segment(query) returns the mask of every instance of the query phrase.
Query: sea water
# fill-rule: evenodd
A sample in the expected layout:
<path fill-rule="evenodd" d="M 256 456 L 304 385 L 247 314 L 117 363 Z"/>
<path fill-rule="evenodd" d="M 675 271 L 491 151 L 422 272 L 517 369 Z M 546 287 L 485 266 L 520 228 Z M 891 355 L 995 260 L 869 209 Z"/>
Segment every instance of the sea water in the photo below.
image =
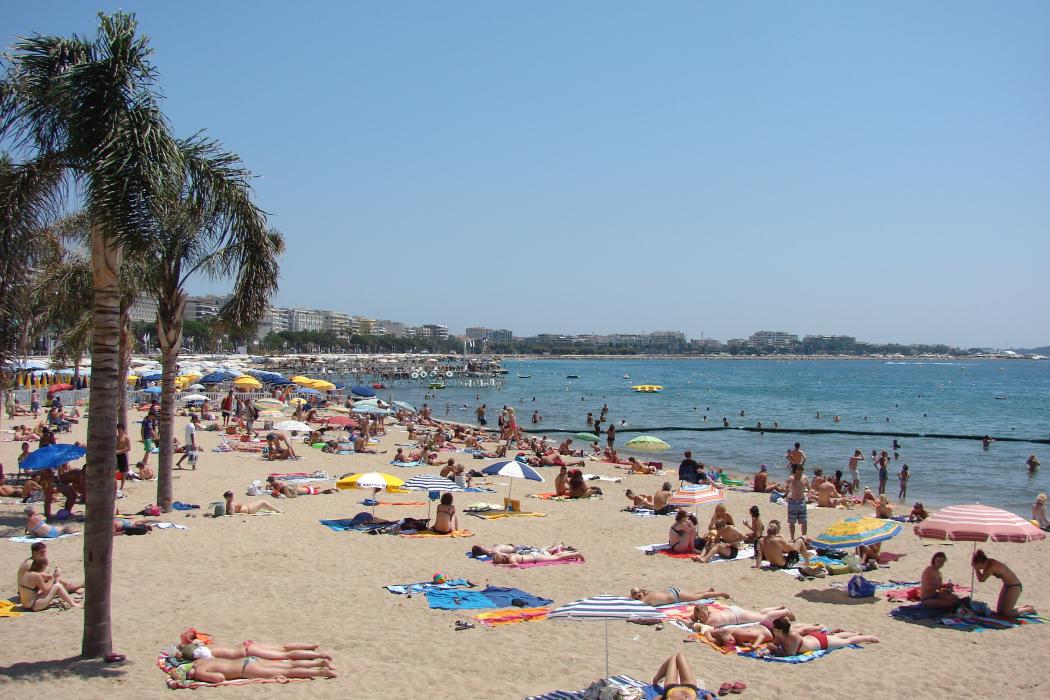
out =
<path fill-rule="evenodd" d="M 1050 362 L 1015 360 L 912 361 L 856 360 L 578 360 L 506 361 L 509 372 L 502 388 L 449 388 L 429 391 L 418 387 L 395 387 L 392 396 L 419 406 L 428 392 L 435 417 L 473 423 L 476 406 L 485 402 L 491 428 L 501 407 L 514 406 L 522 428 L 585 430 L 588 411 L 597 417 L 604 403 L 609 406 L 607 421 L 621 430 L 678 426 L 699 428 L 721 426 L 724 417 L 732 425 L 788 428 L 981 435 L 1046 439 L 1050 436 Z M 978 502 L 1005 508 L 1028 517 L 1036 494 L 1050 491 L 1050 445 L 1025 442 L 995 442 L 985 451 L 981 441 L 899 437 L 898 458 L 891 462 L 887 493 L 896 502 L 900 467 L 907 463 L 911 475 L 907 495 L 908 504 L 921 500 L 928 506 Z M 683 450 L 691 448 L 697 460 L 749 476 L 763 464 L 769 465 L 771 481 L 787 477 L 785 453 L 797 440 L 808 455 L 807 474 L 820 467 L 829 476 L 840 468 L 848 478 L 847 462 L 854 449 L 860 449 L 867 459 L 860 466 L 861 482 L 877 491 L 877 473 L 870 456 L 872 448 L 893 455 L 893 436 L 772 433 L 763 434 L 736 430 L 697 432 L 646 430 L 673 446 L 665 453 L 645 453 L 646 457 L 676 467 Z M 1033 452 L 1047 464 L 1032 475 L 1024 463 Z M 633 392 L 631 385 L 662 384 L 663 392 L 650 394 Z M 633 454 L 622 445 L 639 433 L 630 432 L 616 438 L 620 456 Z M 538 426 L 530 421 L 535 410 L 543 416 Z M 551 432 L 548 437 L 561 441 L 566 435 Z"/>

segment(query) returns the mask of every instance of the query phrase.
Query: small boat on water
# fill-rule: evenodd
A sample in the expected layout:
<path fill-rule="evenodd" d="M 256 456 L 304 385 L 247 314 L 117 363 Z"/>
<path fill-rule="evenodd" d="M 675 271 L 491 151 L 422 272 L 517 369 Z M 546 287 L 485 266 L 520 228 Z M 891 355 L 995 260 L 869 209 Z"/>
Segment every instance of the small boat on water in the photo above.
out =
<path fill-rule="evenodd" d="M 532 375 L 531 374 L 523 375 L 519 374 L 518 377 L 518 378 L 523 379 L 527 379 L 532 378 Z"/>
<path fill-rule="evenodd" d="M 429 389 L 442 389 L 446 388 L 446 384 L 439 382 L 431 382 L 428 386 Z"/>
<path fill-rule="evenodd" d="M 579 375 L 575 374 L 570 374 L 566 375 L 567 380 L 568 379 L 578 379 L 579 377 Z"/>
<path fill-rule="evenodd" d="M 628 373 L 624 373 L 623 377 L 625 380 L 629 380 L 630 379 L 630 375 Z"/>
<path fill-rule="evenodd" d="M 631 387 L 633 391 L 640 393 L 657 393 L 662 391 L 665 387 L 658 385 L 636 385 Z"/>

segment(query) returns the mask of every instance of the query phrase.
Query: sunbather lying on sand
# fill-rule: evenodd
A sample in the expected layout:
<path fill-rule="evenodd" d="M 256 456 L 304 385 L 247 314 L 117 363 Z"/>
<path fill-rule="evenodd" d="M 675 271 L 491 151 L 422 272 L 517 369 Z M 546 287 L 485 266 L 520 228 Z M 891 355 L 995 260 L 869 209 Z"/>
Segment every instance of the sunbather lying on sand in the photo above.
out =
<path fill-rule="evenodd" d="M 801 556 L 805 565 L 809 566 L 808 544 L 804 538 L 800 537 L 790 542 L 780 534 L 780 521 L 773 519 L 767 527 L 766 535 L 758 540 L 756 544 L 756 560 L 755 569 L 760 566 L 762 560 L 768 561 L 774 568 L 788 568 L 796 564 Z"/>
<path fill-rule="evenodd" d="M 318 651 L 318 644 L 295 643 L 279 645 L 258 643 L 253 640 L 245 640 L 242 644 L 232 647 L 220 647 L 212 645 L 205 645 L 198 641 L 180 646 L 177 655 L 188 661 L 209 658 L 232 659 L 242 659 L 250 657 L 273 661 L 307 660 L 311 661 L 332 659 L 330 654 Z"/>
<path fill-rule="evenodd" d="M 576 552 L 575 548 L 561 543 L 544 547 L 534 547 L 527 545 L 503 544 L 497 544 L 490 547 L 486 547 L 479 545 L 473 546 L 471 550 L 471 556 L 475 557 L 484 556 L 494 556 L 497 554 L 521 554 L 539 552 L 550 554 L 556 554 L 562 552 L 569 551 Z"/>
<path fill-rule="evenodd" d="M 660 470 L 656 467 L 639 462 L 635 457 L 629 457 L 626 464 L 630 467 L 630 471 L 635 474 L 653 474 Z"/>
<path fill-rule="evenodd" d="M 737 625 L 751 623 L 768 623 L 780 618 L 795 619 L 794 614 L 784 606 L 765 608 L 758 611 L 749 610 L 735 606 L 726 606 L 723 610 L 707 604 L 696 604 L 693 608 L 691 617 L 694 623 L 694 629 L 700 630 L 696 624 L 702 624 L 714 627 L 721 627 L 727 625 Z"/>
<path fill-rule="evenodd" d="M 22 486 L 16 486 L 5 484 L 0 484 L 0 496 L 22 498 L 24 503 L 34 492 L 42 490 L 39 484 L 32 480 L 26 480 Z"/>
<path fill-rule="evenodd" d="M 70 534 L 76 532 L 76 529 L 71 526 L 57 527 L 48 525 L 40 514 L 31 506 L 27 506 L 24 510 L 27 520 L 25 528 L 26 534 L 39 538 L 55 538 L 62 534 Z"/>
<path fill-rule="evenodd" d="M 871 635 L 865 635 L 843 631 L 825 632 L 811 626 L 802 626 L 797 629 L 793 629 L 790 621 L 786 618 L 778 618 L 772 622 L 773 632 L 773 653 L 778 656 L 794 656 L 804 652 L 822 650 L 832 650 L 853 644 L 870 643 L 877 643 L 880 639 Z"/>
<path fill-rule="evenodd" d="M 668 587 L 661 591 L 653 591 L 643 588 L 635 587 L 630 590 L 630 597 L 652 606 L 676 604 L 711 598 L 730 598 L 729 594 L 716 591 L 711 588 L 701 591 L 684 591 L 676 587 Z"/>
<path fill-rule="evenodd" d="M 585 561 L 583 556 L 580 552 L 566 550 L 555 553 L 542 552 L 540 551 L 522 554 L 514 553 L 506 553 L 498 552 L 492 555 L 492 561 L 496 564 L 528 564 L 542 562 L 569 561 Z"/>
<path fill-rule="evenodd" d="M 223 493 L 225 501 L 227 515 L 238 514 L 255 514 L 261 512 L 269 512 L 282 513 L 279 509 L 264 501 L 258 501 L 254 503 L 248 504 L 241 503 L 233 500 L 233 493 L 230 491 Z"/>
<path fill-rule="evenodd" d="M 320 489 L 319 487 L 302 484 L 289 484 L 279 480 L 272 476 L 268 476 L 267 479 L 268 488 L 275 497 L 283 496 L 287 498 L 294 498 L 301 495 L 305 495 L 330 494 L 337 493 L 337 489 L 333 488 Z"/>
<path fill-rule="evenodd" d="M 677 653 L 663 662 L 653 679 L 652 684 L 657 687 L 663 679 L 663 694 L 658 696 L 658 700 L 696 700 L 699 696 L 700 690 L 697 679 L 691 670 L 685 657 L 682 653 Z"/>
<path fill-rule="evenodd" d="M 319 677 L 336 678 L 336 673 L 327 659 L 279 662 L 273 661 L 265 661 L 253 656 L 239 660 L 209 658 L 197 660 L 177 666 L 169 671 L 169 677 L 179 681 L 193 681 L 205 683 L 221 683 L 227 681 L 247 679 L 296 678 L 309 679 Z"/>

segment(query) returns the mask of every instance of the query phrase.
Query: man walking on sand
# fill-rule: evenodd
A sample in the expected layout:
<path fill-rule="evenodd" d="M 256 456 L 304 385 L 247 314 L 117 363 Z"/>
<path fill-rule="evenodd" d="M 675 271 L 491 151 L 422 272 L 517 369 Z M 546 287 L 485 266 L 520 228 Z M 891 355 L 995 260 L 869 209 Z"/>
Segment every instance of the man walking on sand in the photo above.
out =
<path fill-rule="evenodd" d="M 197 447 L 196 438 L 197 426 L 199 419 L 197 415 L 191 415 L 190 421 L 185 428 L 185 437 L 184 452 L 176 464 L 176 468 L 181 468 L 183 461 L 189 458 L 192 470 L 196 470 L 197 458 Z"/>
<path fill-rule="evenodd" d="M 792 474 L 787 480 L 787 498 L 789 533 L 791 539 L 795 540 L 795 527 L 796 523 L 800 524 L 802 537 L 807 534 L 808 517 L 807 512 L 807 499 L 809 487 L 808 478 L 803 475 L 803 466 L 795 463 L 792 467 Z"/>

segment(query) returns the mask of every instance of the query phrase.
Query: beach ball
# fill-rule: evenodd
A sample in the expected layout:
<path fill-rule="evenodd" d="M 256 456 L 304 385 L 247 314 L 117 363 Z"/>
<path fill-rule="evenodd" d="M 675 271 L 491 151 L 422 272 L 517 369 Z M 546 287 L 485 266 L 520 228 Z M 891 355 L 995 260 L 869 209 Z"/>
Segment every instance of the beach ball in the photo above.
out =
<path fill-rule="evenodd" d="M 433 582 L 438 585 L 446 583 L 446 578 L 442 571 L 438 571 L 433 576 Z"/>

